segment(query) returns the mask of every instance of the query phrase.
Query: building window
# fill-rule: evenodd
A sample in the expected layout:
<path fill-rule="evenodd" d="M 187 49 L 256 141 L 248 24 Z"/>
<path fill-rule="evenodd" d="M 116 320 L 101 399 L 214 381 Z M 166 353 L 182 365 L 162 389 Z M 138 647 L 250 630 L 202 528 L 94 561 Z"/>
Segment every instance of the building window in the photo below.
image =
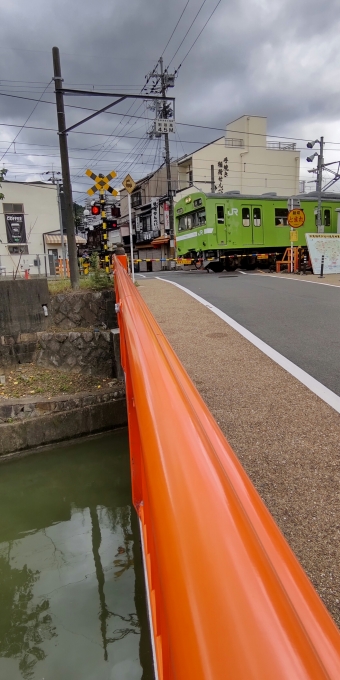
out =
<path fill-rule="evenodd" d="M 275 226 L 280 227 L 284 226 L 288 226 L 288 209 L 286 208 L 275 208 Z"/>
<path fill-rule="evenodd" d="M 245 207 L 243 208 L 242 209 L 242 223 L 244 227 L 249 227 L 250 225 L 250 212 L 249 208 Z"/>
<path fill-rule="evenodd" d="M 217 206 L 217 222 L 221 224 L 224 224 L 224 206 Z"/>
<path fill-rule="evenodd" d="M 260 227 L 261 225 L 261 208 L 257 207 L 256 206 L 253 210 L 253 222 L 255 227 Z"/>
<path fill-rule="evenodd" d="M 141 191 L 137 191 L 137 192 L 131 194 L 131 205 L 133 208 L 137 206 L 141 205 L 142 201 L 141 195 Z"/>
<path fill-rule="evenodd" d="M 24 208 L 23 204 L 19 203 L 15 204 L 5 203 L 3 203 L 3 212 L 8 214 L 15 213 L 19 213 L 23 214 L 24 212 Z"/>

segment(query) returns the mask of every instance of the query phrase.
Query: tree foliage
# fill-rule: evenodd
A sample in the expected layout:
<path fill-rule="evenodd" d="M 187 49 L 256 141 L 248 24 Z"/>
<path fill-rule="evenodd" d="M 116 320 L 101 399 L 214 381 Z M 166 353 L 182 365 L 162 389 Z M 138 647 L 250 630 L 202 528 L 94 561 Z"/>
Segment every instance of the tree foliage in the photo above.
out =
<path fill-rule="evenodd" d="M 4 180 L 5 176 L 7 173 L 7 169 L 3 168 L 4 169 L 0 169 L 0 182 Z M 2 200 L 4 199 L 4 195 L 0 190 L 0 200 Z M 0 183 L 0 189 L 2 188 Z"/>

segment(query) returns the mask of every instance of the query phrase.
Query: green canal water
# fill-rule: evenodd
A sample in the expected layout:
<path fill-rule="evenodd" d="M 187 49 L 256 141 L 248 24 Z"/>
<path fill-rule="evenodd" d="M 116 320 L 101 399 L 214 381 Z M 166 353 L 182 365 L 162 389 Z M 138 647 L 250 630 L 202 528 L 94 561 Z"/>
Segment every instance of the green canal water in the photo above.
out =
<path fill-rule="evenodd" d="M 138 525 L 131 501 L 127 431 L 122 430 L 95 438 L 89 438 L 0 464 L 0 680 L 153 680 L 152 663 Z"/>

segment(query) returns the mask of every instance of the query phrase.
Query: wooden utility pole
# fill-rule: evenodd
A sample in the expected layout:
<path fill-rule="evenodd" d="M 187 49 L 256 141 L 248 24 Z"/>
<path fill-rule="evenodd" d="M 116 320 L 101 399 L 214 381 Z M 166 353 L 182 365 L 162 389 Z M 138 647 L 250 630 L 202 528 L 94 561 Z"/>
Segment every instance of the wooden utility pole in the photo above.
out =
<path fill-rule="evenodd" d="M 73 202 L 69 163 L 66 124 L 62 86 L 62 81 L 59 48 L 54 46 L 52 49 L 55 89 L 56 103 L 57 109 L 58 131 L 60 151 L 62 174 L 63 189 L 65 201 L 65 222 L 67 237 L 71 287 L 75 289 L 79 288 L 79 272 L 77 258 L 76 238 L 73 211 Z"/>

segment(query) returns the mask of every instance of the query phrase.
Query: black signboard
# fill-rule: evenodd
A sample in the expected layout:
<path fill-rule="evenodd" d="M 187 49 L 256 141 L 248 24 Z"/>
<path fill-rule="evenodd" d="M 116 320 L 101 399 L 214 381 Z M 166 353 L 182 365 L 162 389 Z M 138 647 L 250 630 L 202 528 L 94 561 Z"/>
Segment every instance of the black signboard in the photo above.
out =
<path fill-rule="evenodd" d="M 6 212 L 5 217 L 7 236 L 7 243 L 26 243 L 26 235 L 24 215 L 22 214 L 7 214 Z"/>

